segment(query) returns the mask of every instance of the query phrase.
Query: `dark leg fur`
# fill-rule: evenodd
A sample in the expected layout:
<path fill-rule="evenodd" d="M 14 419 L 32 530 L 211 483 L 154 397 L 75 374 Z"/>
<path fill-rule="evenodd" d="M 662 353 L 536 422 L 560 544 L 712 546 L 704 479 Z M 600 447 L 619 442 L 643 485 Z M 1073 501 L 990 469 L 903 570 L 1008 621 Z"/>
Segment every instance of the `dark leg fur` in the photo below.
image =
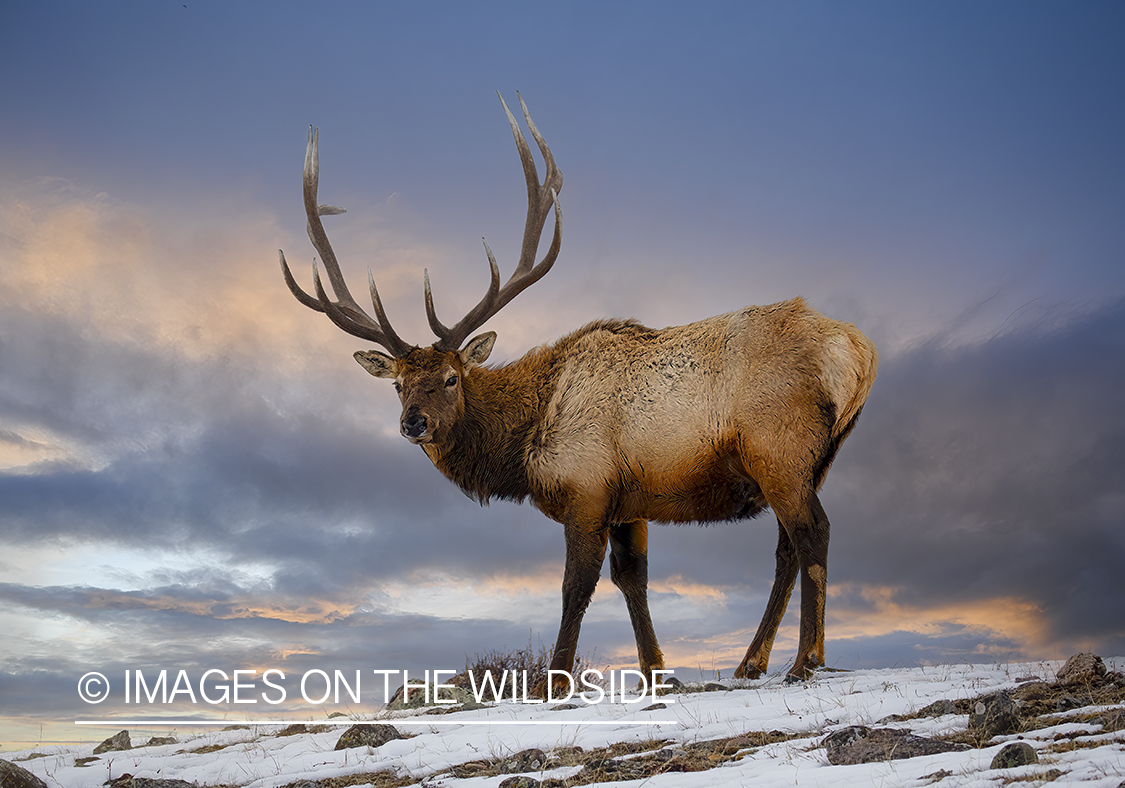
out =
<path fill-rule="evenodd" d="M 566 558 L 562 590 L 563 606 L 561 625 L 549 669 L 569 672 L 573 669 L 581 621 L 597 584 L 607 545 L 608 531 L 602 527 L 584 527 L 565 525 L 564 530 L 566 542 Z M 535 694 L 545 698 L 546 683 L 536 687 Z M 565 687 L 565 681 L 560 677 L 559 688 Z"/>
<path fill-rule="evenodd" d="M 829 522 L 815 493 L 810 491 L 805 501 L 791 509 L 782 503 L 771 503 L 778 515 L 779 533 L 775 579 L 762 621 L 755 636 L 735 674 L 738 678 L 757 678 L 766 671 L 772 645 L 794 586 L 798 568 L 802 571 L 800 631 L 797 656 L 789 674 L 792 679 L 806 679 L 814 669 L 824 664 L 824 613 L 826 594 L 826 569 L 830 529 Z"/>
<path fill-rule="evenodd" d="M 631 523 L 619 524 L 611 528 L 609 536 L 611 549 L 610 562 L 612 582 L 621 590 L 627 605 L 635 635 L 641 672 L 647 677 L 651 677 L 651 670 L 664 669 L 663 658 L 652 625 L 647 598 L 647 521 L 638 520 Z"/>

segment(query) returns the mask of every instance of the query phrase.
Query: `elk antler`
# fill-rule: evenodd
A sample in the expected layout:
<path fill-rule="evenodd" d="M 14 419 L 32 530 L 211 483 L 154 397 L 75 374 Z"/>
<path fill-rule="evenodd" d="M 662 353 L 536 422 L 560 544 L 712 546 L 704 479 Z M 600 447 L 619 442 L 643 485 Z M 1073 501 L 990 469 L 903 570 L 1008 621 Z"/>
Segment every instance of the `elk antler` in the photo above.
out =
<path fill-rule="evenodd" d="M 425 270 L 425 305 L 430 326 L 438 339 L 434 346 L 442 350 L 458 350 L 470 333 L 482 325 L 522 291 L 543 277 L 554 264 L 561 246 L 561 209 L 557 195 L 562 186 L 562 176 L 547 145 L 538 131 L 521 96 L 517 93 L 526 123 L 544 158 L 546 171 L 543 183 L 539 183 L 537 169 L 528 145 L 511 111 L 498 92 L 511 127 L 523 166 L 528 192 L 528 208 L 519 262 L 506 284 L 501 289 L 496 261 L 488 245 L 484 244 L 490 266 L 491 278 L 489 288 L 482 300 L 451 328 L 444 327 L 435 314 L 428 275 Z M 555 225 L 552 243 L 545 256 L 538 264 L 534 262 L 543 228 L 553 204 L 555 215 Z"/>
<path fill-rule="evenodd" d="M 299 302 L 312 309 L 326 314 L 333 323 L 351 335 L 374 342 L 384 347 L 396 358 L 403 358 L 412 347 L 396 334 L 386 316 L 372 276 L 369 269 L 369 289 L 377 320 L 372 318 L 358 305 L 348 289 L 335 255 L 319 216 L 342 213 L 343 209 L 317 203 L 319 167 L 318 156 L 318 130 L 310 126 L 303 176 L 303 193 L 309 238 L 324 264 L 336 301 L 330 300 L 322 286 L 315 258 L 313 264 L 315 298 L 305 293 L 292 276 L 283 253 L 279 250 L 280 263 L 287 286 Z"/>

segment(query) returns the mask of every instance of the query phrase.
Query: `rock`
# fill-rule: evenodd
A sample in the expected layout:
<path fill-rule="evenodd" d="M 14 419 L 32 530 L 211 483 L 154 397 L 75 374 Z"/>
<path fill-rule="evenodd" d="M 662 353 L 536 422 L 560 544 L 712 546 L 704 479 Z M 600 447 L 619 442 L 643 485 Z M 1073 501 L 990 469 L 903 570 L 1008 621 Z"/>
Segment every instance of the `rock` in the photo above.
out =
<path fill-rule="evenodd" d="M 519 776 L 511 777 L 504 780 L 499 784 L 499 788 L 536 788 L 542 784 L 539 780 L 526 776 L 521 775 Z"/>
<path fill-rule="evenodd" d="M 0 759 L 0 788 L 47 788 L 46 784 L 37 776 L 17 765 L 6 760 Z"/>
<path fill-rule="evenodd" d="M 1090 653 L 1079 653 L 1070 657 L 1056 675 L 1057 682 L 1065 685 L 1090 683 L 1106 675 L 1107 670 L 1101 657 Z"/>
<path fill-rule="evenodd" d="M 160 746 L 164 745 L 179 744 L 175 737 L 151 737 L 147 743 L 142 746 Z"/>
<path fill-rule="evenodd" d="M 286 727 L 274 735 L 280 737 L 285 737 L 308 732 L 306 724 L 296 723 Z"/>
<path fill-rule="evenodd" d="M 1050 698 L 1055 690 L 1052 685 L 1042 681 L 1032 681 L 1023 684 L 1010 692 L 1013 699 L 1026 702 L 1038 700 L 1045 700 Z"/>
<path fill-rule="evenodd" d="M 132 749 L 130 737 L 127 730 L 123 730 L 111 737 L 106 739 L 93 750 L 93 755 L 99 755 L 106 752 L 117 751 L 124 751 Z"/>
<path fill-rule="evenodd" d="M 1082 707 L 1083 703 L 1075 696 L 1068 694 L 1057 696 L 1054 701 L 1054 711 L 1061 712 Z"/>
<path fill-rule="evenodd" d="M 956 705 L 952 700 L 939 700 L 930 704 L 919 711 L 920 716 L 934 717 L 957 714 Z"/>
<path fill-rule="evenodd" d="M 850 726 L 827 735 L 821 744 L 826 747 L 829 762 L 835 765 L 844 765 L 885 761 L 968 749 L 967 745 L 920 737 L 903 730 L 893 729 L 869 729 L 864 726 Z"/>
<path fill-rule="evenodd" d="M 550 707 L 549 711 L 560 711 L 578 709 L 579 705 L 575 703 L 568 703 L 561 703 Z"/>
<path fill-rule="evenodd" d="M 645 712 L 650 711 L 663 710 L 667 708 L 667 704 L 658 702 L 645 707 L 639 711 Z"/>
<path fill-rule="evenodd" d="M 1038 759 L 1035 749 L 1026 742 L 1019 741 L 1010 743 L 1004 746 L 991 762 L 990 769 L 1002 769 L 1038 763 Z"/>
<path fill-rule="evenodd" d="M 969 728 L 985 738 L 1017 732 L 1020 726 L 1016 702 L 1006 690 L 977 698 L 973 706 L 969 718 Z"/>
<path fill-rule="evenodd" d="M 673 675 L 662 676 L 660 683 L 666 686 L 658 690 L 657 694 L 661 695 L 686 691 L 684 683 Z"/>
<path fill-rule="evenodd" d="M 198 784 L 177 779 L 135 777 L 129 774 L 125 774 L 109 784 L 110 788 L 198 788 Z"/>
<path fill-rule="evenodd" d="M 488 772 L 492 765 L 491 761 L 485 760 L 477 760 L 475 761 L 470 761 L 455 765 L 451 769 L 452 776 L 458 779 L 465 779 L 479 776 Z"/>
<path fill-rule="evenodd" d="M 100 761 L 100 758 L 95 756 L 91 757 L 81 757 L 75 759 L 75 767 L 86 767 L 93 762 Z"/>
<path fill-rule="evenodd" d="M 443 686 L 438 692 L 438 699 L 440 703 L 431 696 L 427 698 L 424 682 L 418 681 L 409 681 L 410 690 L 408 699 L 404 703 L 404 685 L 398 688 L 387 703 L 386 708 L 392 710 L 414 709 L 432 706 L 451 706 L 450 699 L 456 704 L 461 704 L 462 709 L 470 709 L 483 708 L 484 704 L 477 703 L 474 696 L 470 690 L 454 685 L 451 690 L 443 685 L 451 682 L 442 682 Z M 432 684 L 429 690 L 433 691 Z"/>
<path fill-rule="evenodd" d="M 539 749 L 533 748 L 521 751 L 503 760 L 500 765 L 500 772 L 505 773 L 511 773 L 531 771 L 541 771 L 547 763 L 546 755 Z"/>
<path fill-rule="evenodd" d="M 703 687 L 703 691 L 706 692 L 729 691 L 729 688 L 717 682 L 706 682 Z"/>
<path fill-rule="evenodd" d="M 339 750 L 365 746 L 378 747 L 390 741 L 405 738 L 394 726 L 386 724 L 376 724 L 372 725 L 355 725 L 343 733 L 335 745 L 334 750 Z"/>

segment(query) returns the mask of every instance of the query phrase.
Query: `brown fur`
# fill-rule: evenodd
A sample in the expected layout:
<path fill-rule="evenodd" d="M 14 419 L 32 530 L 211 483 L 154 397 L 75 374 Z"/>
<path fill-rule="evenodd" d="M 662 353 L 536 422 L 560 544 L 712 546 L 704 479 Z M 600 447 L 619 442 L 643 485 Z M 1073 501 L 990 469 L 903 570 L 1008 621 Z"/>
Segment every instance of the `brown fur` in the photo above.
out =
<path fill-rule="evenodd" d="M 563 525 L 567 548 L 563 587 L 563 617 L 551 667 L 559 671 L 572 668 L 581 619 L 595 587 L 607 547 L 611 550 L 611 578 L 626 597 L 643 672 L 664 667 L 647 606 L 647 522 L 701 522 L 749 518 L 772 506 L 779 522 L 778 567 L 767 611 L 736 675 L 755 677 L 766 669 L 772 643 L 800 568 L 803 580 L 799 653 L 789 674 L 802 677 L 823 662 L 823 621 L 829 524 L 815 495 L 833 458 L 858 417 L 876 374 L 877 356 L 874 345 L 852 326 L 820 316 L 800 298 L 767 306 L 751 307 L 688 325 L 655 330 L 632 321 L 604 320 L 592 323 L 509 364 L 493 368 L 481 365 L 495 335 L 481 335 L 460 352 L 417 347 L 398 360 L 373 351 L 356 355 L 373 374 L 394 378 L 401 389 L 404 435 L 411 419 L 424 418 L 427 432 L 414 436 L 438 469 L 475 499 L 526 500 Z"/>

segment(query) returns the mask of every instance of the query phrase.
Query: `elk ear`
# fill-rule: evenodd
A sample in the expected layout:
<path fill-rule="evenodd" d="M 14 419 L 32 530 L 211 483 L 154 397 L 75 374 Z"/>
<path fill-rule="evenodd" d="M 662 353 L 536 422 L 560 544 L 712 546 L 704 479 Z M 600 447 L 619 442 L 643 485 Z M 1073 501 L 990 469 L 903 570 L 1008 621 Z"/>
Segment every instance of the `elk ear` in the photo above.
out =
<path fill-rule="evenodd" d="M 481 364 L 485 362 L 490 354 L 497 336 L 495 332 L 486 332 L 471 339 L 459 353 L 462 363 L 467 367 Z"/>
<path fill-rule="evenodd" d="M 396 359 L 377 351 L 357 351 L 353 355 L 357 362 L 373 376 L 383 378 L 395 378 L 397 374 L 398 363 Z"/>

